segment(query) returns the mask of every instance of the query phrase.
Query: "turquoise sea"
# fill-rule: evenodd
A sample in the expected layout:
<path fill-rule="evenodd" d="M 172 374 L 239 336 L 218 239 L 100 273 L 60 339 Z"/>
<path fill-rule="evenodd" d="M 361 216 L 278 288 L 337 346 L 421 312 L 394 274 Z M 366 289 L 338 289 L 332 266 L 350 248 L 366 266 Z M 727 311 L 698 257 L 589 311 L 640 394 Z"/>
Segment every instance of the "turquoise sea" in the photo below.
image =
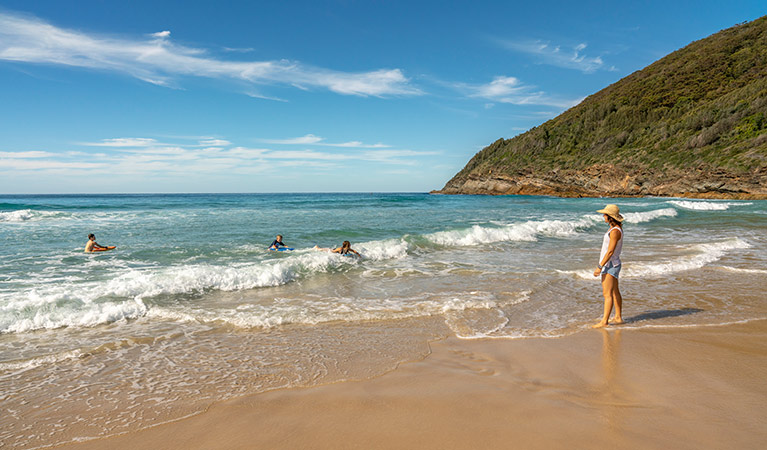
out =
<path fill-rule="evenodd" d="M 404 361 L 426 356 L 429 341 L 453 335 L 467 339 L 555 338 L 586 331 L 602 312 L 600 282 L 592 276 L 606 227 L 596 210 L 616 202 L 626 218 L 621 282 L 626 329 L 654 327 L 703 327 L 767 318 L 767 201 L 730 201 L 653 198 L 623 199 L 570 199 L 518 196 L 491 197 L 361 193 L 357 194 L 236 194 L 0 196 L 0 401 L 8 412 L 0 417 L 0 446 L 32 448 L 120 433 L 198 413 L 215 401 L 278 388 L 306 386 L 377 376 Z M 361 259 L 312 249 L 337 246 L 349 239 Z M 84 254 L 88 233 L 95 233 L 98 244 L 118 246 L 114 251 Z M 294 251 L 273 253 L 265 249 L 278 233 Z"/>

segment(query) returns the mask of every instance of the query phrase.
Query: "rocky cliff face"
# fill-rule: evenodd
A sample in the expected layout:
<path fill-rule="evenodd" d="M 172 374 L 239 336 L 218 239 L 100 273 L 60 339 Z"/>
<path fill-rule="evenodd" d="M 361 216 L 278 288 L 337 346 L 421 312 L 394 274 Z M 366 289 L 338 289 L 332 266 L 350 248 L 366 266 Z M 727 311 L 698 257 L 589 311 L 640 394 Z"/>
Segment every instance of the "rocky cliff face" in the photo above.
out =
<path fill-rule="evenodd" d="M 559 116 L 512 139 L 499 139 L 478 153 L 437 194 L 520 194 L 574 197 L 589 196 L 683 196 L 690 197 L 767 199 L 767 16 L 752 22 L 738 25 L 691 44 L 601 90 Z"/>
<path fill-rule="evenodd" d="M 762 169 L 746 174 L 732 174 L 722 170 L 713 173 L 701 170 L 691 170 L 687 171 L 671 170 L 660 174 L 643 171 L 631 172 L 610 164 L 595 164 L 583 170 L 559 170 L 542 174 L 531 172 L 514 176 L 488 173 L 484 174 L 472 173 L 465 177 L 451 179 L 443 189 L 431 193 L 483 195 L 548 195 L 564 197 L 616 197 L 659 196 L 734 199 L 767 199 L 767 169 Z"/>

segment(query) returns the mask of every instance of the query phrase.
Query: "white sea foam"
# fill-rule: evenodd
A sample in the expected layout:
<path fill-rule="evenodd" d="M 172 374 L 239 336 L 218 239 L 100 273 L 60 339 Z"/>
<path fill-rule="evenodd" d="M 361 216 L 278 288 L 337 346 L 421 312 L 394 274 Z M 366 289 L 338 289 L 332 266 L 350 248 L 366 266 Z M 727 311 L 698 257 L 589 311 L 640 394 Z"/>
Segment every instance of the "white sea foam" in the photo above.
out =
<path fill-rule="evenodd" d="M 750 205 L 753 203 L 733 202 L 722 202 L 700 201 L 674 200 L 670 200 L 668 203 L 684 209 L 706 211 L 719 211 L 728 210 L 732 206 L 743 206 Z"/>
<path fill-rule="evenodd" d="M 750 244 L 740 239 L 736 238 L 718 242 L 703 244 L 699 244 L 692 247 L 696 254 L 689 256 L 682 256 L 672 260 L 646 264 L 635 264 L 627 265 L 626 275 L 630 277 L 658 276 L 688 270 L 698 269 L 704 266 L 720 259 L 730 250 L 750 248 Z"/>
<path fill-rule="evenodd" d="M 362 264 L 366 260 L 382 260 L 406 257 L 408 244 L 401 240 L 362 242 L 358 247 L 363 259 L 325 252 L 308 250 L 276 260 L 220 266 L 205 264 L 195 264 L 156 269 L 124 269 L 122 273 L 105 282 L 71 283 L 55 283 L 20 292 L 11 292 L 0 295 L 0 333 L 12 333 L 64 327 L 84 327 L 141 317 L 147 314 L 148 309 L 142 300 L 162 295 L 200 293 L 211 290 L 231 291 L 278 286 L 312 274 L 342 270 L 346 267 Z M 256 320 L 266 324 L 282 321 L 278 316 Z M 110 300 L 114 297 L 125 299 L 121 301 Z"/>
<path fill-rule="evenodd" d="M 352 247 L 362 254 L 365 259 L 377 261 L 403 258 L 407 256 L 407 251 L 409 246 L 407 242 L 402 239 L 389 239 L 391 240 L 377 241 L 373 241 L 360 244 Z"/>
<path fill-rule="evenodd" d="M 767 269 L 755 269 L 743 268 L 739 268 L 728 266 L 721 266 L 722 269 L 733 272 L 739 273 L 760 274 L 767 274 Z"/>
<path fill-rule="evenodd" d="M 467 229 L 437 232 L 424 236 L 429 240 L 437 244 L 447 246 L 474 246 L 497 242 L 520 241 L 536 241 L 539 235 L 565 237 L 575 234 L 579 229 L 593 226 L 599 218 L 585 217 L 579 220 L 569 221 L 553 220 L 531 221 L 499 227 L 485 227 L 477 225 Z"/>
<path fill-rule="evenodd" d="M 674 217 L 678 214 L 676 210 L 672 208 L 663 208 L 665 209 L 654 210 L 643 212 L 639 212 L 625 213 L 624 216 L 626 222 L 631 223 L 642 223 L 649 222 L 656 219 L 664 217 Z"/>
<path fill-rule="evenodd" d="M 23 210 L 0 212 L 0 222 L 24 222 L 30 220 L 35 216 L 35 212 L 29 209 Z"/>
<path fill-rule="evenodd" d="M 72 350 L 59 354 L 42 356 L 20 361 L 16 361 L 0 362 L 0 372 L 13 372 L 22 371 L 45 365 L 59 363 L 71 359 L 75 359 L 83 356 L 83 352 L 80 350 Z"/>
<path fill-rule="evenodd" d="M 314 325 L 336 321 L 351 322 L 378 320 L 392 320 L 439 315 L 448 315 L 469 310 L 489 310 L 497 307 L 500 303 L 490 294 L 481 291 L 449 296 L 445 294 L 434 296 L 425 295 L 417 298 L 351 298 L 343 297 L 323 298 L 277 299 L 271 305 L 248 304 L 232 309 L 209 309 L 182 310 L 169 307 L 154 307 L 148 312 L 148 317 L 183 322 L 224 323 L 241 328 L 268 328 L 288 324 Z"/>
<path fill-rule="evenodd" d="M 633 322 L 629 321 L 625 324 L 620 326 L 621 329 L 673 329 L 696 328 L 725 327 L 735 325 L 740 325 L 763 320 L 767 320 L 765 317 L 758 317 L 747 319 L 730 321 L 726 320 L 722 322 L 704 323 L 682 324 L 646 324 L 641 321 L 637 322 Z"/>
<path fill-rule="evenodd" d="M 0 212 L 0 222 L 15 223 L 44 220 L 54 218 L 59 218 L 72 217 L 68 214 L 60 211 L 37 211 L 29 209 L 23 209 L 25 210 L 7 211 Z"/>
<path fill-rule="evenodd" d="M 718 242 L 694 245 L 690 247 L 694 254 L 682 256 L 669 260 L 665 260 L 649 263 L 631 263 L 623 262 L 624 266 L 620 277 L 640 278 L 650 276 L 661 276 L 688 270 L 699 269 L 722 258 L 730 250 L 750 248 L 750 244 L 738 238 L 734 238 Z M 593 272 L 586 270 L 578 271 L 561 271 L 561 273 L 575 274 L 581 278 L 593 280 L 598 278 L 593 277 Z"/>
<path fill-rule="evenodd" d="M 52 329 L 66 327 L 87 327 L 130 319 L 135 319 L 146 314 L 147 309 L 143 302 L 133 300 L 121 302 L 91 303 L 80 307 L 64 306 L 54 306 L 35 310 L 34 314 L 24 315 L 25 310 L 9 313 L 4 311 L 0 316 L 0 333 L 17 333 L 43 329 Z"/>
<path fill-rule="evenodd" d="M 498 227 L 490 227 L 475 225 L 468 229 L 443 231 L 425 235 L 425 238 L 437 244 L 447 246 L 474 246 L 498 242 L 528 241 L 536 241 L 539 236 L 567 237 L 574 235 L 579 231 L 590 227 L 602 221 L 601 215 L 590 214 L 578 219 L 568 221 L 564 220 L 552 220 L 530 221 Z M 643 212 L 625 213 L 625 220 L 630 223 L 642 223 L 665 217 L 673 217 L 677 215 L 677 211 L 673 207 Z"/>

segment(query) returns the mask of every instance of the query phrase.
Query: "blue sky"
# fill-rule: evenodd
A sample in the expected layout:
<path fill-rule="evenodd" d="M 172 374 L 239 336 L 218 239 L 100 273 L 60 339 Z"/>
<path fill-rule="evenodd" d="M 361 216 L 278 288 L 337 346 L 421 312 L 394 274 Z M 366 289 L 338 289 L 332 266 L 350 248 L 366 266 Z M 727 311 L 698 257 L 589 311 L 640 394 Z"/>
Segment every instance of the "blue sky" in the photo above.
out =
<path fill-rule="evenodd" d="M 479 150 L 499 138 L 509 138 L 547 121 L 590 95 L 679 48 L 735 24 L 767 14 L 763 1 L 606 2 L 588 1 L 287 1 L 283 2 L 93 1 L 0 1 L 0 193 L 253 192 L 421 192 L 440 188 Z"/>

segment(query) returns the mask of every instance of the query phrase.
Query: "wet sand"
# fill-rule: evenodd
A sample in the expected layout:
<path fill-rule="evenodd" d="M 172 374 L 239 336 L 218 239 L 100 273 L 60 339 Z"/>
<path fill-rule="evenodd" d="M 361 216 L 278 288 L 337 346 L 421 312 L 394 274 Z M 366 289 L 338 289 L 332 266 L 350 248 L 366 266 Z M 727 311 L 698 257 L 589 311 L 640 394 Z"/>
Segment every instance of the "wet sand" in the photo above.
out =
<path fill-rule="evenodd" d="M 189 418 L 124 435 L 58 447 L 69 449 L 256 449 L 448 449 L 505 448 L 548 449 L 554 448 L 683 449 L 762 448 L 767 439 L 767 320 L 713 327 L 588 330 L 562 339 L 462 340 L 451 338 L 431 344 L 432 353 L 424 360 L 401 364 L 396 370 L 369 380 L 344 382 L 312 388 L 279 390 L 214 404 L 206 412 Z"/>

